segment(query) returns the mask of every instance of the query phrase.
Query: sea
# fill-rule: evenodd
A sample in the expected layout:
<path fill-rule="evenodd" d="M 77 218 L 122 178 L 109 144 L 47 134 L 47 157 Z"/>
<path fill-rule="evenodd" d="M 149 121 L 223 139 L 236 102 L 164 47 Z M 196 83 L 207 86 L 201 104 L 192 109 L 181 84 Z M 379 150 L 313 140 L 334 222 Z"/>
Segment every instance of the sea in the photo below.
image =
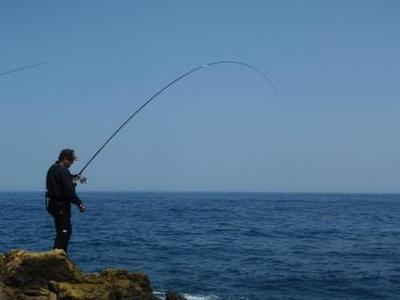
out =
<path fill-rule="evenodd" d="M 255 193 L 161 192 L 86 192 L 79 194 L 88 207 L 86 213 L 79 213 L 77 209 L 73 209 L 73 232 L 69 249 L 69 257 L 85 272 L 96 272 L 109 267 L 145 272 L 149 276 L 153 290 L 162 298 L 166 290 L 174 290 L 193 300 L 342 299 L 400 299 L 400 195 L 394 194 Z M 45 212 L 43 192 L 2 192 L 0 196 L 0 253 L 16 248 L 37 251 L 51 250 L 55 232 L 52 218 Z"/>

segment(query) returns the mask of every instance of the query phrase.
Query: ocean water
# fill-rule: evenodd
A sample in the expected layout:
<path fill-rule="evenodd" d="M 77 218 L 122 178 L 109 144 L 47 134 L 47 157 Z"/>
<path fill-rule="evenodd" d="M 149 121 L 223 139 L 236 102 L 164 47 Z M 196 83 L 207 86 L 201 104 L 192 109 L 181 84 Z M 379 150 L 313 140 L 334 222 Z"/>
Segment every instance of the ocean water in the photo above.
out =
<path fill-rule="evenodd" d="M 110 267 L 146 272 L 150 277 L 153 289 L 160 295 L 168 289 L 176 290 L 192 300 L 208 300 L 321 299 L 400 299 L 400 195 L 344 194 L 280 194 L 258 193 L 80 193 L 87 206 L 87 213 L 81 214 L 74 208 L 73 219 L 73 231 L 69 255 L 84 271 L 91 272 Z M 46 250 L 51 248 L 54 236 L 53 220 L 44 212 L 43 193 L 0 193 L 0 253 L 15 248 L 31 250 Z"/>

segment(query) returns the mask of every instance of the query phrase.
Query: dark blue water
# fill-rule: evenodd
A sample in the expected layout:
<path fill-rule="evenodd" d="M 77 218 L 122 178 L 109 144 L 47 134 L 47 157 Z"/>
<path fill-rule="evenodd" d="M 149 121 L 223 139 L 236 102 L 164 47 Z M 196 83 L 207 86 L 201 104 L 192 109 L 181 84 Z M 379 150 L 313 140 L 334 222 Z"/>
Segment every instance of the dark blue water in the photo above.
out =
<path fill-rule="evenodd" d="M 251 299 L 400 299 L 400 195 L 316 194 L 205 193 L 83 193 L 82 197 L 89 207 L 85 214 L 79 214 L 75 209 L 73 217 L 74 230 L 70 247 L 70 256 L 84 271 L 96 271 L 108 267 L 120 267 L 135 271 L 145 271 L 150 277 L 154 290 L 161 293 L 167 289 L 173 289 L 189 296 L 189 299 Z M 46 250 L 51 247 L 54 234 L 52 219 L 44 213 L 42 193 L 0 193 L 0 253 L 15 248 L 34 250 Z"/>

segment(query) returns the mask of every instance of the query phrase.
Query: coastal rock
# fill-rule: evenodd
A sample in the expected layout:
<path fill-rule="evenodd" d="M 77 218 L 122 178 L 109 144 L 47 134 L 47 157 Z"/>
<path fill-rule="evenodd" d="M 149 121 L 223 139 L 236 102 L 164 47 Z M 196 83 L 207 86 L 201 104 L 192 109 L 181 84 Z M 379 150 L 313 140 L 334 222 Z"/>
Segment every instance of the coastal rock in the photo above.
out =
<path fill-rule="evenodd" d="M 166 296 L 165 300 L 188 300 L 185 297 L 173 291 L 168 291 L 166 292 Z"/>
<path fill-rule="evenodd" d="M 107 269 L 99 273 L 89 274 L 83 273 L 67 256 L 63 250 L 54 250 L 46 252 L 29 252 L 21 250 L 13 250 L 3 255 L 0 254 L 0 300 L 126 300 L 160 300 L 153 293 L 148 276 L 142 272 L 130 272 L 120 269 Z M 185 298 L 168 298 L 167 294 L 167 299 L 174 299 L 180 300 Z"/>

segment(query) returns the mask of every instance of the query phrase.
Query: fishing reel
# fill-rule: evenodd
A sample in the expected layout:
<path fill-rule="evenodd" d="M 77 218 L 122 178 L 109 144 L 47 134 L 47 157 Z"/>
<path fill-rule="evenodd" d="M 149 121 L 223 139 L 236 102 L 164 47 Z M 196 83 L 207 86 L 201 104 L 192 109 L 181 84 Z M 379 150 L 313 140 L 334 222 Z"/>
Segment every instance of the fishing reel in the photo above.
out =
<path fill-rule="evenodd" d="M 85 176 L 78 174 L 74 175 L 73 176 L 73 182 L 75 185 L 76 186 L 79 181 L 82 184 L 87 183 L 87 178 Z"/>

